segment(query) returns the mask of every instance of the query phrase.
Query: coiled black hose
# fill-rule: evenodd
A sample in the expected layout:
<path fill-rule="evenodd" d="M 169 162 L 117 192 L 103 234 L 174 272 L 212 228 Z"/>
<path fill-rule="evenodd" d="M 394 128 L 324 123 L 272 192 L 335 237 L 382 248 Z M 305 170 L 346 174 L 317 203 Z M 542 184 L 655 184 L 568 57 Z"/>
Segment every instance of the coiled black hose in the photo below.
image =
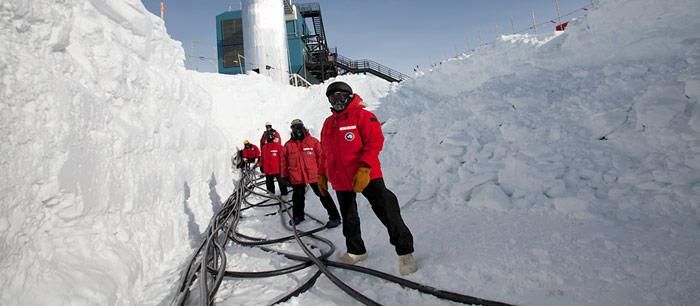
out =
<path fill-rule="evenodd" d="M 284 302 L 312 288 L 320 275 L 324 275 L 343 291 L 365 305 L 379 305 L 378 303 L 360 293 L 340 280 L 330 271 L 329 267 L 344 269 L 371 275 L 438 298 L 460 303 L 490 306 L 511 306 L 511 304 L 488 300 L 443 290 L 413 282 L 390 274 L 360 266 L 344 264 L 327 259 L 336 251 L 332 242 L 314 234 L 326 229 L 323 225 L 308 231 L 298 231 L 293 224 L 291 228 L 293 235 L 270 239 L 255 237 L 239 233 L 237 229 L 243 211 L 257 208 L 277 206 L 277 212 L 265 214 L 265 216 L 279 214 L 283 225 L 288 228 L 286 221 L 291 218 L 290 204 L 278 197 L 255 191 L 264 183 L 255 174 L 254 169 L 244 169 L 234 192 L 225 202 L 221 210 L 213 217 L 206 231 L 206 237 L 190 259 L 189 264 L 183 275 L 181 284 L 171 305 L 184 305 L 194 282 L 199 279 L 199 305 L 212 305 L 217 291 L 225 278 L 256 278 L 277 276 L 291 273 L 315 266 L 318 270 L 299 286 L 287 294 L 275 300 L 272 304 Z M 226 262 L 225 246 L 230 241 L 245 246 L 254 246 L 268 252 L 272 252 L 301 263 L 269 271 L 250 272 L 225 270 Z M 306 256 L 283 252 L 266 246 L 291 240 L 294 239 Z M 323 251 L 319 256 L 314 255 L 301 239 L 305 237 L 326 246 L 322 249 L 312 244 L 312 247 Z M 252 202 L 248 199 L 253 195 L 263 198 L 260 202 Z M 320 220 L 310 217 L 321 224 Z M 212 282 L 210 287 L 209 281 L 210 277 Z"/>

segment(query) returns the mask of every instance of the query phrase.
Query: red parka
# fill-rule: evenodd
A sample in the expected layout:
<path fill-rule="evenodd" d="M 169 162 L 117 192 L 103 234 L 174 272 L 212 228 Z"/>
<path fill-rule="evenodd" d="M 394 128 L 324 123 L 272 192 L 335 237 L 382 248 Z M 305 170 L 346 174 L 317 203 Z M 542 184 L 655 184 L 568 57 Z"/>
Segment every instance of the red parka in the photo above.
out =
<path fill-rule="evenodd" d="M 308 133 L 303 140 L 295 140 L 291 139 L 285 143 L 284 148 L 285 154 L 286 172 L 282 176 L 288 177 L 290 183 L 294 185 L 316 183 L 319 172 L 319 165 L 322 155 L 320 142 L 314 137 Z"/>
<path fill-rule="evenodd" d="M 320 173 L 325 175 L 336 191 L 353 191 L 352 181 L 357 169 L 362 165 L 370 167 L 370 180 L 383 177 L 379 159 L 379 154 L 383 147 L 384 138 L 381 128 L 381 124 L 373 113 L 365 109 L 362 99 L 357 93 L 345 110 L 339 113 L 334 113 L 325 120 L 321 133 L 321 146 L 323 155 L 320 166 Z"/>
<path fill-rule="evenodd" d="M 262 152 L 260 160 L 260 165 L 265 175 L 276 175 L 281 173 L 281 169 L 282 161 L 284 158 L 284 149 L 282 145 L 278 142 L 269 142 L 263 146 Z"/>
<path fill-rule="evenodd" d="M 250 146 L 250 148 L 246 148 L 244 147 L 242 151 L 242 157 L 246 159 L 254 159 L 260 156 L 260 152 L 258 148 L 258 147 L 251 143 Z"/>

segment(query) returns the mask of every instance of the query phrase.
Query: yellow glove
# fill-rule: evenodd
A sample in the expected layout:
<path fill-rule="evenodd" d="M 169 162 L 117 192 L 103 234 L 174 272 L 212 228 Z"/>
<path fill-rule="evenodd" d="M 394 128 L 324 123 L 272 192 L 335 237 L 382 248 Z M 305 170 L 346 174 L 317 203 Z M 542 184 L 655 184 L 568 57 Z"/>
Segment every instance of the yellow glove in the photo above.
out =
<path fill-rule="evenodd" d="M 328 194 L 327 178 L 323 175 L 319 175 L 317 179 L 317 185 L 319 189 L 319 193 L 323 196 L 329 195 Z"/>
<path fill-rule="evenodd" d="M 359 167 L 353 179 L 353 191 L 356 192 L 361 192 L 366 188 L 369 183 L 370 179 L 370 168 L 366 167 Z"/>

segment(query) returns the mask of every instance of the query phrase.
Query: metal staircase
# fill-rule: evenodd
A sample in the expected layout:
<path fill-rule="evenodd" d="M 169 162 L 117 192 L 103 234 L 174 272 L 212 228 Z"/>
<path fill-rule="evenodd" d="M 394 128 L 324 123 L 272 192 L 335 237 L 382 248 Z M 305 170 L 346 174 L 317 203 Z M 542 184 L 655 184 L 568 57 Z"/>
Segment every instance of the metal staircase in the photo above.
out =
<path fill-rule="evenodd" d="M 288 15 L 293 14 L 293 10 L 291 2 L 291 0 L 282 0 L 284 8 L 284 11 L 286 15 Z"/>
<path fill-rule="evenodd" d="M 342 56 L 338 55 L 335 49 L 329 49 L 324 28 L 320 6 L 318 3 L 305 3 L 301 4 L 297 3 L 296 5 L 306 25 L 306 19 L 310 19 L 313 29 L 313 33 L 307 30 L 302 38 L 305 45 L 306 53 L 305 63 L 307 72 L 316 80 L 323 81 L 341 74 L 352 73 L 369 73 L 391 82 L 400 82 L 409 78 L 408 76 L 374 61 L 364 59 L 362 60 L 355 60 Z"/>
<path fill-rule="evenodd" d="M 407 76 L 407 75 L 371 60 L 364 59 L 360 60 L 353 60 L 338 54 L 336 54 L 336 65 L 339 70 L 339 74 L 354 73 L 369 73 L 386 80 L 390 82 L 400 82 L 411 78 Z"/>
<path fill-rule="evenodd" d="M 314 78 L 321 81 L 337 76 L 337 71 L 334 64 L 334 59 L 332 58 L 327 45 L 326 35 L 324 29 L 320 6 L 318 3 L 304 3 L 302 4 L 296 4 L 300 14 L 304 20 L 310 19 L 313 26 L 313 33 L 308 33 L 301 37 L 306 47 L 306 69 Z"/>

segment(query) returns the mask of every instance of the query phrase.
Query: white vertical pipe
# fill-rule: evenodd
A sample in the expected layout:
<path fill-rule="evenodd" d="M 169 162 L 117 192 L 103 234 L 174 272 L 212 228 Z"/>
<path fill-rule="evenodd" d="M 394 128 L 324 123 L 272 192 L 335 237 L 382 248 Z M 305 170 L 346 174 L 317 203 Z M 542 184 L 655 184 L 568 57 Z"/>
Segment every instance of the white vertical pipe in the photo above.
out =
<path fill-rule="evenodd" d="M 257 68 L 261 74 L 267 75 L 285 84 L 289 83 L 288 61 L 289 62 L 285 19 L 283 2 L 278 0 L 242 0 L 241 6 L 242 16 L 242 23 L 244 42 L 245 66 L 247 73 Z"/>

